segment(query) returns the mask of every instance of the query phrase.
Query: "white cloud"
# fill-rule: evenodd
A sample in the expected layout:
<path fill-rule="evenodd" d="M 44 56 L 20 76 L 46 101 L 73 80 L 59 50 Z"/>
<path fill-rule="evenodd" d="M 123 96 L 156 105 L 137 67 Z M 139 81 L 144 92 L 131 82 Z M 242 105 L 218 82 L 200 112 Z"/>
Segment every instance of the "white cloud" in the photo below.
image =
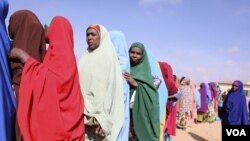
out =
<path fill-rule="evenodd" d="M 235 46 L 235 47 L 226 48 L 228 49 L 226 50 L 228 54 L 229 52 L 231 54 L 232 52 L 232 54 L 236 53 L 240 53 L 240 47 Z"/>
<path fill-rule="evenodd" d="M 143 5 L 149 5 L 164 4 L 168 4 L 177 5 L 182 4 L 183 0 L 139 0 L 139 3 Z"/>
<path fill-rule="evenodd" d="M 238 46 L 234 46 L 230 47 L 221 47 L 216 50 L 220 53 L 219 54 L 223 53 L 222 54 L 226 53 L 229 54 L 236 54 L 245 53 L 240 51 L 243 50 Z"/>
<path fill-rule="evenodd" d="M 234 67 L 238 65 L 239 63 L 236 61 L 232 60 L 228 60 L 224 62 L 224 65 L 227 67 Z"/>

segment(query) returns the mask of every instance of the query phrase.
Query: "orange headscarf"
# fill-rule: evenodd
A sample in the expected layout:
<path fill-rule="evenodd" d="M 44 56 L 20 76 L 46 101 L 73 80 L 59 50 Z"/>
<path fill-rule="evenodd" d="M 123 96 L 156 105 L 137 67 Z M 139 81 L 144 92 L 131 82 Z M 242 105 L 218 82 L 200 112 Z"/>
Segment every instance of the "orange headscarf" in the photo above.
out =
<path fill-rule="evenodd" d="M 94 24 L 90 25 L 87 29 L 87 30 L 90 29 L 94 29 L 99 32 L 97 33 L 100 33 L 100 26 L 97 24 Z"/>
<path fill-rule="evenodd" d="M 84 104 L 82 95 L 80 89 L 79 78 L 73 48 L 73 33 L 72 28 L 67 19 L 59 16 L 53 18 L 52 22 L 48 30 L 48 37 L 50 44 L 43 63 L 37 61 L 31 57 L 27 61 L 23 70 L 23 74 L 21 79 L 20 92 L 19 107 L 17 112 L 18 120 L 20 124 L 20 128 L 25 141 L 38 141 L 61 140 L 84 140 L 84 133 L 83 110 Z"/>

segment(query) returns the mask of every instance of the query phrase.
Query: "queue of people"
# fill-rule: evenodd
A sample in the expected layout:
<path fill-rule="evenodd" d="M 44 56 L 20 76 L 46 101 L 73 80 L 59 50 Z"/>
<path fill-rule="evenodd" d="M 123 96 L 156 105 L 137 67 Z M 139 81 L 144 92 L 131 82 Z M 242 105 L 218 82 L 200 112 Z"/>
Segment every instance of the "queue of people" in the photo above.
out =
<path fill-rule="evenodd" d="M 217 116 L 222 119 L 222 124 L 247 124 L 247 107 L 244 103 L 246 100 L 243 94 L 243 85 L 241 81 L 235 81 L 230 92 L 221 105 L 221 93 L 218 83 L 202 83 L 199 89 L 191 78 L 185 77 L 180 78 L 174 75 L 171 65 L 163 61 L 157 61 L 143 43 L 139 42 L 132 43 L 129 48 L 124 34 L 120 31 L 108 31 L 106 27 L 100 24 L 89 25 L 86 29 L 86 41 L 88 46 L 79 61 L 76 61 L 74 50 L 74 33 L 70 21 L 64 16 L 55 16 L 43 27 L 35 13 L 28 10 L 18 10 L 10 16 L 8 28 L 5 24 L 6 17 L 8 13 L 8 0 L 1 0 L 0 5 L 1 12 L 0 37 L 0 59 L 1 63 L 0 68 L 1 77 L 0 94 L 0 141 L 52 141 L 56 140 L 69 141 L 155 141 L 167 141 L 176 135 L 176 127 L 184 129 L 193 126 L 193 122 L 214 121 Z"/>

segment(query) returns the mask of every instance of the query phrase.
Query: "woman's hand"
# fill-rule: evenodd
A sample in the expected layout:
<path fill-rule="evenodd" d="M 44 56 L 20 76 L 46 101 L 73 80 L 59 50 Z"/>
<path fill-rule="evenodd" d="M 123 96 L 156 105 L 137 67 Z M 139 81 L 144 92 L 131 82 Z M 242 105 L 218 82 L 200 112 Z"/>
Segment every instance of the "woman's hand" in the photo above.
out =
<path fill-rule="evenodd" d="M 123 75 L 123 76 L 129 83 L 129 84 L 135 88 L 139 87 L 138 86 L 138 84 L 134 79 L 128 72 L 124 72 Z"/>
<path fill-rule="evenodd" d="M 23 50 L 18 48 L 14 48 L 10 51 L 9 58 L 12 59 L 18 59 L 23 63 L 25 63 L 30 56 L 31 55 L 29 55 Z"/>
<path fill-rule="evenodd" d="M 105 133 L 102 128 L 98 121 L 96 121 L 98 120 L 94 118 L 93 125 L 95 134 L 97 135 L 102 139 L 106 138 L 105 137 Z"/>

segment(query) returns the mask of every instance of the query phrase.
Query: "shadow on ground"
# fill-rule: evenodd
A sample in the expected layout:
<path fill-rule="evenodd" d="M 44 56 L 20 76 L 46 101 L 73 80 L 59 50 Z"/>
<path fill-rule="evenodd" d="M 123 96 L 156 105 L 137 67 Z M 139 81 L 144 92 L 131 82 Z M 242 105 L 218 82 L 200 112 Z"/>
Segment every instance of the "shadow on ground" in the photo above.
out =
<path fill-rule="evenodd" d="M 198 141 L 208 141 L 208 140 L 198 135 L 191 132 L 188 132 L 189 135 L 193 138 Z"/>

